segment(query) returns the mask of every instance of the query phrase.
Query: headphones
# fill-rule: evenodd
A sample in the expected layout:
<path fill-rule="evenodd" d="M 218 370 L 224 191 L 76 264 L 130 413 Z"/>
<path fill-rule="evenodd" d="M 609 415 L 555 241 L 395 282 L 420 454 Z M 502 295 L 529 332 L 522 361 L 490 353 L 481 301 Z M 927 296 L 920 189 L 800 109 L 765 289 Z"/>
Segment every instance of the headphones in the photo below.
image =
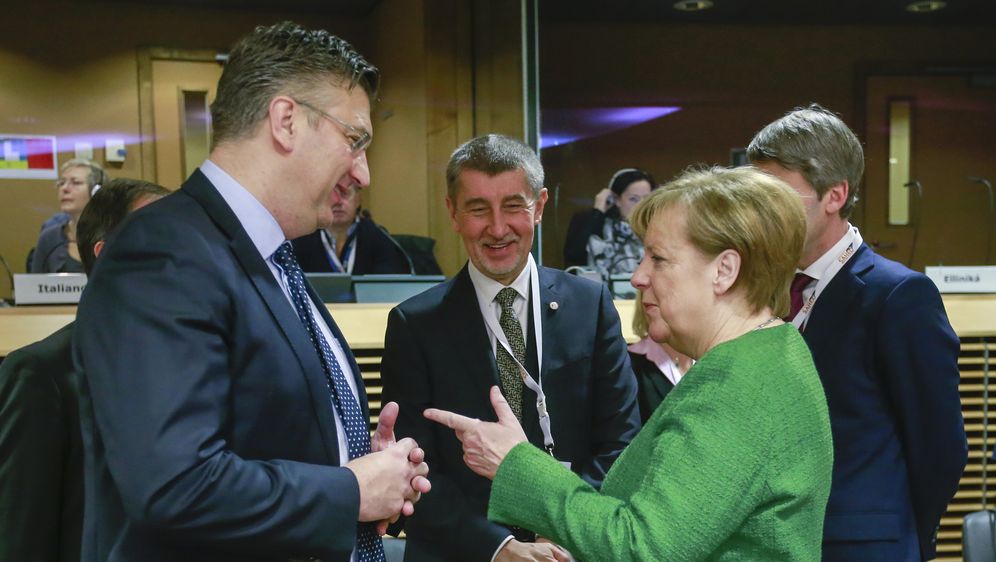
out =
<path fill-rule="evenodd" d="M 632 172 L 637 172 L 641 170 L 634 168 L 623 168 L 614 173 L 610 179 L 607 186 L 608 189 L 612 190 L 613 185 L 615 182 L 621 175 Z"/>
<path fill-rule="evenodd" d="M 95 182 L 90 191 L 91 198 L 108 180 L 107 172 L 101 167 L 95 163 L 89 167 L 92 173 L 96 177 L 94 178 Z"/>

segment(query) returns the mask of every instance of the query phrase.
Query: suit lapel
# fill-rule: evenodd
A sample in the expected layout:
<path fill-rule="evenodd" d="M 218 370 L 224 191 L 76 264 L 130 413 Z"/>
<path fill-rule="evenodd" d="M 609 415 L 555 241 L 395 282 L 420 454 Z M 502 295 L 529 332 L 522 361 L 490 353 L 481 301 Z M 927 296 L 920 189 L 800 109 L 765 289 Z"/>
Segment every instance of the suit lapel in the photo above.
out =
<path fill-rule="evenodd" d="M 466 265 L 454 279 L 448 292 L 443 298 L 441 310 L 442 325 L 448 333 L 448 338 L 442 340 L 452 342 L 452 347 L 462 371 L 457 376 L 470 377 L 473 395 L 472 400 L 484 403 L 484 411 L 493 413 L 489 399 L 490 386 L 500 384 L 495 357 L 492 351 L 490 339 L 484 320 L 481 316 L 480 308 L 475 290 Z"/>
<path fill-rule="evenodd" d="M 835 335 L 844 331 L 854 311 L 852 305 L 865 284 L 862 277 L 874 267 L 871 254 L 866 245 L 862 244 L 858 251 L 833 278 L 819 297 L 813 308 L 803 334 L 804 338 L 809 346 L 814 357 L 821 354 L 828 342 L 836 340 Z"/>
<path fill-rule="evenodd" d="M 564 305 L 562 292 L 553 275 L 544 267 L 537 267 L 539 273 L 540 297 L 540 315 L 542 324 L 543 344 L 541 376 L 545 376 L 550 365 L 559 365 L 563 363 L 564 346 L 558 345 L 550 345 L 550 342 L 562 340 L 562 334 L 570 333 L 570 326 L 565 325 L 565 316 L 560 310 Z M 556 301 L 557 306 L 550 306 Z"/>
<path fill-rule="evenodd" d="M 207 178 L 198 169 L 182 187 L 183 191 L 200 203 L 210 217 L 227 236 L 233 253 L 261 298 L 292 350 L 308 386 L 316 419 L 320 429 L 329 461 L 334 464 L 338 463 L 338 439 L 331 408 L 324 371 L 317 353 L 304 326 L 264 260 L 236 216 Z M 337 327 L 333 332 L 342 340 Z M 327 320 L 331 329 L 335 325 Z"/>

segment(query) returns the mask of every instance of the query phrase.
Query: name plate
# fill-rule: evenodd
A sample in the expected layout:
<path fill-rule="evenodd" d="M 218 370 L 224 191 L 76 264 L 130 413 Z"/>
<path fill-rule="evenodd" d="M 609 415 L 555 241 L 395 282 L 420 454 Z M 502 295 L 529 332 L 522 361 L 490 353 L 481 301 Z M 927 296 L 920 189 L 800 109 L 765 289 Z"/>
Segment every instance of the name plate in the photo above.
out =
<path fill-rule="evenodd" d="M 79 273 L 55 273 L 53 274 L 14 274 L 14 299 L 16 305 L 39 304 L 77 304 L 87 282 L 86 274 Z"/>
<path fill-rule="evenodd" d="M 935 283 L 941 293 L 996 293 L 996 266 L 927 266 L 925 270 L 926 275 Z"/>

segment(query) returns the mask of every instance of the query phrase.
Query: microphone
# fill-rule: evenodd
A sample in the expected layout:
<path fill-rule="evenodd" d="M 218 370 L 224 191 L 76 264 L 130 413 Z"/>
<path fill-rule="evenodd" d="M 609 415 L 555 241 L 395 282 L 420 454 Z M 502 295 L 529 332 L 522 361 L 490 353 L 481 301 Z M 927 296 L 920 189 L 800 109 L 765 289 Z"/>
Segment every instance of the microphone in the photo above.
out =
<path fill-rule="evenodd" d="M 411 258 L 405 250 L 382 225 L 374 223 L 391 242 L 402 254 L 405 258 L 409 267 L 409 275 L 416 275 L 415 267 Z"/>
<path fill-rule="evenodd" d="M 911 221 L 913 226 L 913 237 L 908 264 L 911 269 L 913 268 L 913 260 L 918 239 L 920 216 L 920 209 L 922 201 L 923 192 L 922 183 L 918 180 L 912 180 L 902 185 L 907 188 L 915 187 L 917 195 L 917 203 L 914 207 L 916 211 L 914 220 Z"/>
<path fill-rule="evenodd" d="M 988 194 L 989 212 L 989 216 L 987 221 L 987 242 L 986 259 L 985 264 L 988 265 L 990 261 L 992 242 L 992 237 L 993 223 L 992 216 L 994 209 L 994 196 L 992 183 L 986 178 L 978 176 L 969 176 L 967 181 L 983 185 L 986 189 Z"/>
<path fill-rule="evenodd" d="M 11 289 L 11 301 L 13 301 L 14 295 L 14 276 L 12 270 L 7 262 L 4 257 L 0 253 L 0 264 L 7 273 Z M 4 302 L 1 298 L 0 302 Z"/>

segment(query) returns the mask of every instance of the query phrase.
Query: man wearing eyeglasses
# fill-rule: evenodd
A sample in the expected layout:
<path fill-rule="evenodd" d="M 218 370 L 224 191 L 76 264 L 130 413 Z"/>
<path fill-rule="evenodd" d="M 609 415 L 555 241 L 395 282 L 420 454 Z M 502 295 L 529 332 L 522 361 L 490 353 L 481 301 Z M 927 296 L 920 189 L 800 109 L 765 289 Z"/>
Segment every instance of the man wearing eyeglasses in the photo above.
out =
<path fill-rule="evenodd" d="M 83 561 L 211 561 L 307 559 L 377 561 L 385 559 L 379 535 L 400 514 L 410 515 L 420 494 L 430 490 L 422 452 L 411 439 L 394 442 L 393 425 L 398 406 L 386 404 L 372 440 L 368 428 L 369 412 L 359 369 L 336 324 L 305 280 L 288 241 L 333 223 L 332 198 L 369 184 L 366 150 L 371 140 L 370 99 L 375 95 L 380 73 L 346 42 L 330 34 L 284 23 L 257 29 L 233 47 L 211 108 L 215 140 L 209 157 L 178 192 L 126 223 L 96 268 L 80 305 L 74 360 L 82 375 L 81 417 L 86 465 Z"/>

